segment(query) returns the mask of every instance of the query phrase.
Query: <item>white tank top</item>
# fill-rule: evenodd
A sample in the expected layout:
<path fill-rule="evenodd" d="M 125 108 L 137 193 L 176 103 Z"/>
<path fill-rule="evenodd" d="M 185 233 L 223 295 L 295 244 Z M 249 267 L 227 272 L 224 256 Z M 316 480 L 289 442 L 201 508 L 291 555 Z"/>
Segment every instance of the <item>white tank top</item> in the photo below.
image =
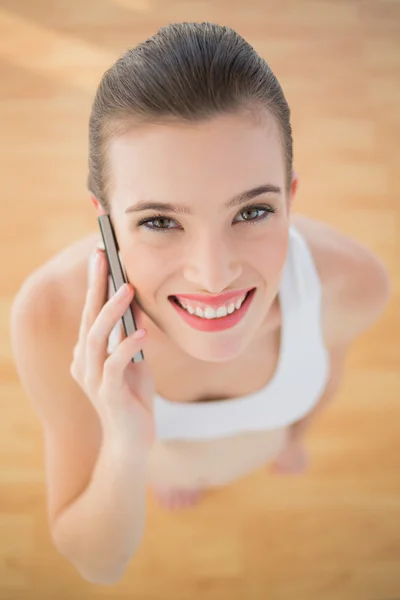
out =
<path fill-rule="evenodd" d="M 279 291 L 282 323 L 280 354 L 276 370 L 268 384 L 257 392 L 232 399 L 193 403 L 182 403 L 172 402 L 156 393 L 154 400 L 154 414 L 157 440 L 202 440 L 225 437 L 252 431 L 271 430 L 288 426 L 306 415 L 317 403 L 326 385 L 329 373 L 329 355 L 324 343 L 321 325 L 321 286 L 312 255 L 304 238 L 295 227 L 291 225 L 289 233 L 289 246 Z M 109 337 L 108 351 L 112 352 L 120 338 L 122 325 L 118 324 Z M 111 278 L 109 296 L 113 293 Z"/>

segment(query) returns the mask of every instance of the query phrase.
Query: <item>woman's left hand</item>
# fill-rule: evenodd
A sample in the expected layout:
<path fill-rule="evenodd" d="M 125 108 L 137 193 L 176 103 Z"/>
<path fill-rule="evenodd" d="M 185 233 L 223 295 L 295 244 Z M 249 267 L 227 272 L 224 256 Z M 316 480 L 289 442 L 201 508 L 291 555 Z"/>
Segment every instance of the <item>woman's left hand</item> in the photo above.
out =
<path fill-rule="evenodd" d="M 272 471 L 277 474 L 288 474 L 293 475 L 303 473 L 307 468 L 309 463 L 308 454 L 304 447 L 302 441 L 289 437 L 285 446 L 272 465 Z"/>

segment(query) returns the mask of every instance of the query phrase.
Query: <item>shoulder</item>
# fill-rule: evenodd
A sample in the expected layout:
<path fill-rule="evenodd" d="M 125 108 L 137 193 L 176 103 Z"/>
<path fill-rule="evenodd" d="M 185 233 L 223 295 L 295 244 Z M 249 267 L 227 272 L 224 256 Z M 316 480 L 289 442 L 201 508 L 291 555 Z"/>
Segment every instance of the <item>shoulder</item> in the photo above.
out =
<path fill-rule="evenodd" d="M 50 258 L 43 264 L 36 269 L 24 280 L 13 301 L 11 318 L 14 324 L 17 319 L 22 321 L 26 324 L 35 323 L 35 330 L 48 329 L 69 332 L 75 336 L 86 293 L 87 283 L 88 261 L 91 253 L 99 241 L 99 236 L 96 232 L 74 242 Z"/>
<path fill-rule="evenodd" d="M 331 347 L 347 345 L 369 328 L 377 321 L 387 306 L 390 294 L 390 283 L 387 270 L 379 257 L 361 244 L 328 225 L 319 221 L 300 215 L 293 215 L 292 223 L 304 238 L 311 252 L 322 286 L 322 320 L 326 344 Z"/>

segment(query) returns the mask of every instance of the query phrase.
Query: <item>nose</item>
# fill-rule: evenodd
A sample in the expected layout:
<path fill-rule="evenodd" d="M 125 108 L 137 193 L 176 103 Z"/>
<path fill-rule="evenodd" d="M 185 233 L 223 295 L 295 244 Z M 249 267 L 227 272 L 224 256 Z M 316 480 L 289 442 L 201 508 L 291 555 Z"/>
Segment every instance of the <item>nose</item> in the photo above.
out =
<path fill-rule="evenodd" d="M 197 291 L 211 293 L 220 293 L 226 289 L 241 275 L 242 269 L 240 262 L 236 259 L 228 241 L 220 236 L 213 236 L 209 235 L 203 237 L 191 245 L 187 252 L 187 256 L 185 262 L 184 275 L 187 280 L 196 286 Z"/>

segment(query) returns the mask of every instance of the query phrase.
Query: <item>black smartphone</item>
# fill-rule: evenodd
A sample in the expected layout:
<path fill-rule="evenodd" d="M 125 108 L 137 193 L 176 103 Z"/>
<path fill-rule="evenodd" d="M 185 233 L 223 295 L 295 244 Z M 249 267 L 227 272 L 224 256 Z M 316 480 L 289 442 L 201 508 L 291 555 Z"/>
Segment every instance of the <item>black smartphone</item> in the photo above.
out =
<path fill-rule="evenodd" d="M 129 283 L 122 262 L 117 241 L 112 223 L 109 215 L 100 215 L 98 221 L 108 262 L 114 290 L 114 294 L 124 283 Z M 122 321 L 126 337 L 138 329 L 137 328 L 133 312 L 130 305 L 122 317 Z M 144 360 L 143 352 L 140 350 L 131 360 L 135 363 Z"/>

